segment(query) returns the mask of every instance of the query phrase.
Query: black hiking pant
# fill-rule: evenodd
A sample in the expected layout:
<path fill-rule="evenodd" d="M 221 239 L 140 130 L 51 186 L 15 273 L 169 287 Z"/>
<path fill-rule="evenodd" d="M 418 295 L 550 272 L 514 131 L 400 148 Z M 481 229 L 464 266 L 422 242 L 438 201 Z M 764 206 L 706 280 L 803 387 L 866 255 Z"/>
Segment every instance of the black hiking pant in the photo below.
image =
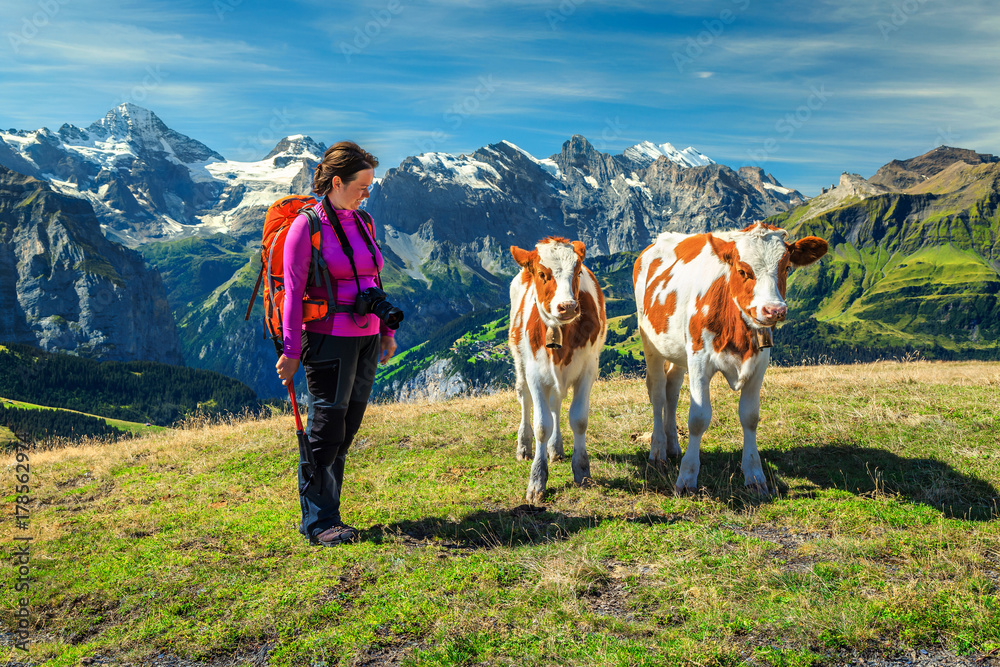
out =
<path fill-rule="evenodd" d="M 360 426 L 371 392 L 377 368 L 380 336 L 342 337 L 303 331 L 302 340 L 302 358 L 309 395 L 308 407 L 307 436 L 318 468 L 317 477 L 300 499 L 302 513 L 301 534 L 313 537 L 333 526 L 341 524 L 340 508 L 346 456 L 354 437 Z M 304 482 L 303 463 L 301 459 L 298 473 L 300 487 Z"/>

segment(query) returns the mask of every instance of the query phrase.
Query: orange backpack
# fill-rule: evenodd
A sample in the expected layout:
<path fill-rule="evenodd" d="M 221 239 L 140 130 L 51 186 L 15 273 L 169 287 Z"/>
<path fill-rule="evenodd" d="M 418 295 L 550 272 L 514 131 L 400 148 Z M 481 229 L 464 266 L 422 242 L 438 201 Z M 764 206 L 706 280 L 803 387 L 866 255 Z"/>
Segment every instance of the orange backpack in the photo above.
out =
<path fill-rule="evenodd" d="M 269 207 L 265 219 L 261 249 L 262 264 L 244 320 L 249 320 L 255 299 L 265 275 L 267 279 L 264 304 L 265 312 L 264 319 L 265 337 L 270 337 L 279 351 L 282 347 L 282 309 L 285 296 L 283 254 L 286 237 L 291 224 L 299 214 L 305 214 L 309 220 L 312 249 L 309 272 L 309 285 L 321 285 L 321 271 L 327 288 L 328 300 L 311 299 L 307 295 L 303 300 L 303 322 L 323 319 L 328 315 L 330 303 L 335 303 L 335 294 L 321 252 L 322 237 L 320 220 L 313 208 L 316 199 L 303 195 L 293 195 L 280 198 Z"/>
<path fill-rule="evenodd" d="M 303 298 L 303 323 L 325 319 L 333 312 L 353 312 L 353 307 L 336 305 L 336 289 L 322 254 L 322 228 L 320 218 L 313 208 L 317 200 L 308 195 L 290 195 L 277 200 L 268 209 L 265 219 L 261 250 L 262 264 L 246 314 L 245 321 L 249 319 L 255 299 L 265 276 L 267 280 L 264 304 L 265 310 L 264 320 L 265 336 L 271 338 L 280 355 L 282 348 L 282 317 L 285 294 L 284 281 L 283 250 L 288 230 L 298 215 L 305 214 L 309 223 L 312 248 L 307 286 L 326 286 L 327 299 L 314 299 L 305 294 Z M 359 212 L 366 223 L 374 239 L 374 223 L 366 212 Z"/>

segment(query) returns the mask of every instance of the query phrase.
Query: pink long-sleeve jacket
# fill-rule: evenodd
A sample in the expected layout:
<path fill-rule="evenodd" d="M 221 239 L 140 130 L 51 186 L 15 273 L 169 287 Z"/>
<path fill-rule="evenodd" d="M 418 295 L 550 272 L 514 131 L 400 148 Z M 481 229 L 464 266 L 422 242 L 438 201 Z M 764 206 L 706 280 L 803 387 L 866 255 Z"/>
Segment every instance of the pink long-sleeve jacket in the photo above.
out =
<path fill-rule="evenodd" d="M 285 294 L 282 316 L 283 355 L 290 358 L 298 358 L 301 353 L 301 331 L 307 331 L 342 336 L 361 336 L 379 334 L 392 337 L 395 332 L 387 327 L 374 315 L 359 316 L 352 313 L 334 313 L 326 319 L 302 323 L 302 299 L 309 278 L 308 273 L 312 247 L 310 239 L 308 220 L 304 214 L 298 216 L 290 226 L 284 246 Z M 327 264 L 334 289 L 335 301 L 340 304 L 354 305 L 358 291 L 349 261 L 322 206 L 320 202 L 314 207 L 321 219 L 322 231 L 321 252 Z M 354 219 L 355 212 L 351 210 L 334 209 L 352 249 L 361 289 L 377 286 L 376 275 L 382 268 L 383 260 L 380 250 L 371 238 L 375 253 L 375 261 L 361 234 L 367 234 L 367 226 L 362 222 L 360 230 Z M 327 300 L 326 286 L 308 287 L 308 296 Z"/>

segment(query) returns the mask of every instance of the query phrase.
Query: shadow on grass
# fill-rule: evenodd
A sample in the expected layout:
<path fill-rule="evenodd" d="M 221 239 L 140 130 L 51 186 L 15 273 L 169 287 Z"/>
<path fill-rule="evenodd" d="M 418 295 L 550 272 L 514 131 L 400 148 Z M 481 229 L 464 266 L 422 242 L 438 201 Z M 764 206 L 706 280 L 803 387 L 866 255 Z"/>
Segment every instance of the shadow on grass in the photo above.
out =
<path fill-rule="evenodd" d="M 384 526 L 378 525 L 362 532 L 362 539 L 378 543 L 392 538 L 415 546 L 437 546 L 449 549 L 488 549 L 542 543 L 565 539 L 576 532 L 597 526 L 601 519 L 594 517 L 573 517 L 541 507 L 523 505 L 512 509 L 481 510 L 469 514 L 456 521 L 440 517 L 428 517 L 424 519 L 402 521 Z"/>
<path fill-rule="evenodd" d="M 806 479 L 823 489 L 838 489 L 859 495 L 895 495 L 908 502 L 932 507 L 948 518 L 985 521 L 1000 517 L 1000 491 L 988 481 L 961 473 L 946 463 L 935 459 L 902 457 L 877 448 L 861 447 L 848 442 L 834 442 L 825 445 L 797 447 L 786 450 L 761 450 L 761 456 L 779 475 Z"/>
<path fill-rule="evenodd" d="M 1000 491 L 989 482 L 959 472 L 946 463 L 934 459 L 902 457 L 880 449 L 856 446 L 848 442 L 838 442 L 825 445 L 796 447 L 786 450 L 760 449 L 769 486 L 778 496 L 807 495 L 816 488 L 837 489 L 861 496 L 896 496 L 905 501 L 932 507 L 948 518 L 982 521 L 1000 518 Z M 766 501 L 745 490 L 741 462 L 742 452 L 702 451 L 699 485 L 709 497 L 739 507 L 759 504 Z M 595 480 L 599 485 L 627 491 L 672 494 L 680 460 L 669 461 L 662 469 L 648 465 L 648 449 L 642 448 L 631 454 L 610 454 L 593 456 L 611 463 L 624 464 L 634 469 L 631 475 Z M 796 479 L 805 479 L 812 484 L 800 484 Z"/>
<path fill-rule="evenodd" d="M 455 550 L 478 550 L 546 543 L 567 539 L 578 532 L 598 526 L 602 521 L 615 520 L 653 524 L 671 524 L 688 520 L 681 516 L 644 515 L 632 517 L 571 516 L 543 507 L 523 505 L 510 509 L 482 510 L 471 513 L 457 521 L 436 517 L 413 521 L 409 520 L 386 525 L 376 525 L 360 534 L 363 540 L 379 543 L 389 540 L 398 540 L 413 546 L 433 546 Z"/>

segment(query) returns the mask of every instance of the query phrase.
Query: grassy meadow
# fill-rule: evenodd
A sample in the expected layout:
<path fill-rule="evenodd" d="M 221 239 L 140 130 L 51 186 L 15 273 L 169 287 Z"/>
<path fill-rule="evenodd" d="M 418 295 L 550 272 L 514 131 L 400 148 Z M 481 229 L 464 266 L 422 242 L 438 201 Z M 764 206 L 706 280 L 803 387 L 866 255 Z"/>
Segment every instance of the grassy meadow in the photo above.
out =
<path fill-rule="evenodd" d="M 348 460 L 343 518 L 363 530 L 361 542 L 332 548 L 310 547 L 297 532 L 296 449 L 292 418 L 194 425 L 124 441 L 31 452 L 31 648 L 27 657 L 4 640 L 0 658 L 39 665 L 144 664 L 162 654 L 213 665 L 825 665 L 845 664 L 859 656 L 956 655 L 973 664 L 1000 665 L 1000 363 L 887 363 L 769 369 L 764 383 L 759 443 L 774 496 L 763 500 L 743 492 L 737 396 L 716 377 L 713 424 L 703 444 L 699 495 L 674 497 L 675 464 L 662 471 L 646 466 L 651 415 L 641 378 L 608 378 L 594 388 L 588 437 L 593 483 L 574 486 L 569 461 L 552 463 L 545 507 L 524 506 L 529 463 L 514 460 L 519 407 L 512 392 L 434 404 L 372 405 Z M 14 566 L 0 567 L 3 627 L 15 626 Z M 8 494 L 3 521 L 11 535 L 14 494 Z M 571 452 L 572 436 L 563 414 L 565 448 Z M 680 423 L 686 423 L 687 391 L 684 387 Z M 12 480 L 14 460 L 6 457 L 7 479 Z"/>

